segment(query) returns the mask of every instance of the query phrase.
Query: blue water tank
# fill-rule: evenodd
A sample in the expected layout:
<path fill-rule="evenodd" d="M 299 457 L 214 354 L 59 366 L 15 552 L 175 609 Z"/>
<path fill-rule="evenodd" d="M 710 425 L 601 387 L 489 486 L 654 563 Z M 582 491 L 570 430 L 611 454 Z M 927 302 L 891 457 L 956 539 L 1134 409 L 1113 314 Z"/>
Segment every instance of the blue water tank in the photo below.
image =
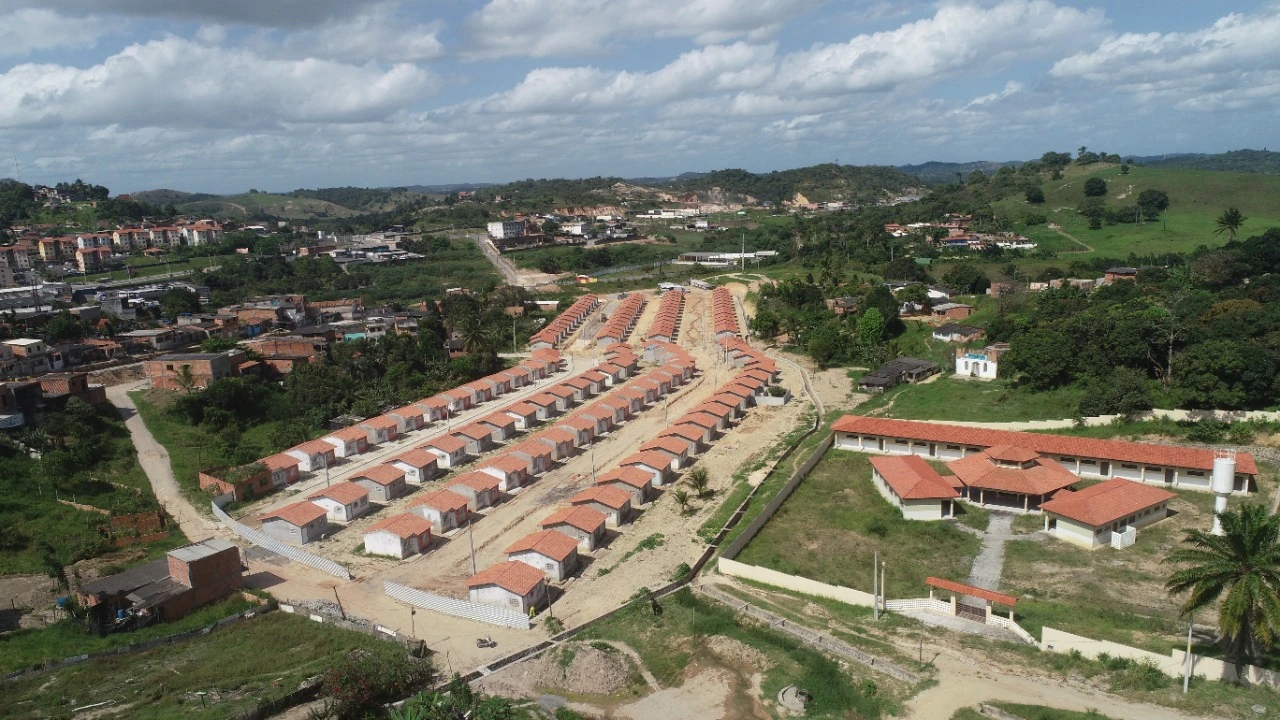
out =
<path fill-rule="evenodd" d="M 61 609 L 66 607 L 70 602 L 70 597 L 66 596 L 56 598 L 56 606 Z"/>
<path fill-rule="evenodd" d="M 117 620 L 121 620 L 125 619 L 126 615 L 126 611 L 122 609 L 117 611 Z"/>

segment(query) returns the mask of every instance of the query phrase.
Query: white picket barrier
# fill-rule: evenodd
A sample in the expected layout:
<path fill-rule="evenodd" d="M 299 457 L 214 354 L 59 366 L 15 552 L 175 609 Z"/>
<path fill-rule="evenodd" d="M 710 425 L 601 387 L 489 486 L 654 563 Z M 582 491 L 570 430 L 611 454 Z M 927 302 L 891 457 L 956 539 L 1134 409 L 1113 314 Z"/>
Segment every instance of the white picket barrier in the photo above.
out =
<path fill-rule="evenodd" d="M 211 507 L 214 515 L 240 537 L 257 546 L 276 554 L 346 580 L 352 579 L 350 572 L 344 567 L 335 562 L 294 547 L 235 521 L 214 503 Z"/>
<path fill-rule="evenodd" d="M 504 627 L 519 629 L 529 629 L 531 625 L 527 616 L 497 607 L 442 596 L 391 582 L 384 582 L 384 591 L 388 596 L 416 607 L 454 616 Z"/>

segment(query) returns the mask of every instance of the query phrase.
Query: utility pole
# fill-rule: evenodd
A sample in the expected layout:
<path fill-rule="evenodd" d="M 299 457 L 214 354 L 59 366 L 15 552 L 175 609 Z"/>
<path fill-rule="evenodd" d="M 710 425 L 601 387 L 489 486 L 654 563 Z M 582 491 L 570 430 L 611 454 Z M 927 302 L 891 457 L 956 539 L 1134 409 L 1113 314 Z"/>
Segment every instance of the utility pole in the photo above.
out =
<path fill-rule="evenodd" d="M 1188 629 L 1186 653 L 1186 658 L 1183 687 L 1183 695 L 1187 694 L 1189 687 L 1189 682 L 1192 670 L 1193 657 L 1192 654 L 1192 634 L 1194 623 L 1194 616 L 1192 615 L 1188 621 L 1189 624 Z"/>
<path fill-rule="evenodd" d="M 873 619 L 878 621 L 879 615 L 879 593 L 878 584 L 879 570 L 878 550 L 873 553 Z"/>
<path fill-rule="evenodd" d="M 477 572 L 476 568 L 473 533 L 474 519 L 468 516 L 468 536 L 470 548 L 471 565 L 473 577 Z"/>
<path fill-rule="evenodd" d="M 596 481 L 596 465 L 594 459 L 594 449 L 595 445 L 593 442 L 590 447 L 591 478 L 593 483 Z"/>

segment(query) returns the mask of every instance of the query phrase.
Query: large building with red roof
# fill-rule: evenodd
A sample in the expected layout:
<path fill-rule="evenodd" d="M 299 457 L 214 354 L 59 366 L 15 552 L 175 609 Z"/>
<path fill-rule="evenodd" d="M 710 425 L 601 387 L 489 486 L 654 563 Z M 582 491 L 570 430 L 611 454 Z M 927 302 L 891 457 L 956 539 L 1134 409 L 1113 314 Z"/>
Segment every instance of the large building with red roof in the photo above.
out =
<path fill-rule="evenodd" d="M 1113 534 L 1121 534 L 1128 528 L 1138 528 L 1158 521 L 1168 516 L 1168 502 L 1177 496 L 1167 490 L 1122 479 L 1112 479 L 1075 492 L 1063 491 L 1043 504 L 1045 530 L 1059 539 L 1089 549 L 1103 547 L 1113 543 Z"/>
<path fill-rule="evenodd" d="M 1032 451 L 1081 478 L 1121 479 L 1168 488 L 1184 488 L 1208 492 L 1214 459 L 1214 450 L 1026 432 L 995 430 L 950 424 L 854 416 L 841 417 L 833 426 L 834 447 L 842 450 L 891 455 L 915 455 L 947 461 L 965 458 L 998 446 L 1010 446 Z M 1235 493 L 1242 494 L 1256 491 L 1257 464 L 1251 454 L 1236 453 Z"/>
<path fill-rule="evenodd" d="M 871 458 L 873 484 L 886 500 L 901 510 L 904 518 L 910 520 L 935 520 L 954 517 L 956 513 L 956 501 L 961 496 L 958 479 L 953 476 L 942 476 L 929 463 L 919 456 L 887 456 Z"/>

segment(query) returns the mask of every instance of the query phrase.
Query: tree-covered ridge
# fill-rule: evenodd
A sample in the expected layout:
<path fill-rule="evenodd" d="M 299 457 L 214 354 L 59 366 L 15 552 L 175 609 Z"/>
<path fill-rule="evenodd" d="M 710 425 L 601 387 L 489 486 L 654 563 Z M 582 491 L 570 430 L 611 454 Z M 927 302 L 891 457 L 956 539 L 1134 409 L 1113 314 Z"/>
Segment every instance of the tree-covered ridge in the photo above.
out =
<path fill-rule="evenodd" d="M 740 169 L 724 169 L 703 174 L 681 176 L 671 181 L 670 188 L 696 192 L 716 189 L 729 193 L 748 195 L 758 200 L 778 202 L 792 200 L 797 193 L 814 202 L 844 201 L 854 203 L 870 203 L 884 198 L 886 192 L 901 192 L 920 185 L 919 179 L 890 167 L 828 164 L 764 173 L 754 173 Z"/>
<path fill-rule="evenodd" d="M 1231 172 L 1266 174 L 1272 175 L 1280 174 L 1280 152 L 1261 150 L 1242 149 L 1216 154 L 1185 154 L 1139 158 L 1134 159 L 1140 164 L 1150 167 L 1162 167 Z"/>
<path fill-rule="evenodd" d="M 287 194 L 292 197 L 309 198 L 326 202 L 352 210 L 361 211 L 377 211 L 389 209 L 400 203 L 422 195 L 404 188 L 366 188 L 349 186 L 311 189 L 299 188 Z"/>
<path fill-rule="evenodd" d="M 156 206 L 175 205 L 190 202 L 213 199 L 218 199 L 218 195 L 207 193 L 196 193 L 162 188 L 128 193 L 133 200 Z"/>

